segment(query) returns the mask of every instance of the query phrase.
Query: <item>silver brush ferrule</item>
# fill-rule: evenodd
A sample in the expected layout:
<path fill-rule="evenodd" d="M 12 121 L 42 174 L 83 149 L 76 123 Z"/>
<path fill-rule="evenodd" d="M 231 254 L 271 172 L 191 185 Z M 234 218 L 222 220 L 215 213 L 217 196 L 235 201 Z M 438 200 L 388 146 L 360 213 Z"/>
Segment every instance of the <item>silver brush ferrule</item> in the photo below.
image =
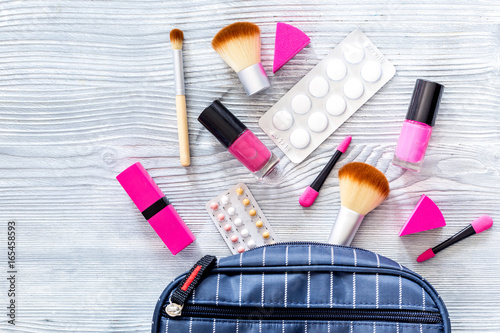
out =
<path fill-rule="evenodd" d="M 258 63 L 250 66 L 238 72 L 238 76 L 242 84 L 247 95 L 250 96 L 266 89 L 270 87 L 270 83 L 266 73 L 261 63 Z"/>
<path fill-rule="evenodd" d="M 328 239 L 328 243 L 339 245 L 349 246 L 353 239 L 357 231 L 363 220 L 364 216 L 341 205 L 335 224 Z"/>
<path fill-rule="evenodd" d="M 176 95 L 185 95 L 184 78 L 183 63 L 183 59 L 182 50 L 173 50 L 173 59 L 174 73 L 174 77 L 175 91 Z"/>

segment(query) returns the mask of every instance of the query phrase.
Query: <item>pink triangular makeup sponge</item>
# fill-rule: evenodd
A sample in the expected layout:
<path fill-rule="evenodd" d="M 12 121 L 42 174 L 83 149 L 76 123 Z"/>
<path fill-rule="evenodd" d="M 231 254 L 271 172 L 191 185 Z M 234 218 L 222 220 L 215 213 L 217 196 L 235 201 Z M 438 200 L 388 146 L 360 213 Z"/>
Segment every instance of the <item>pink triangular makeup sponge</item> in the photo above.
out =
<path fill-rule="evenodd" d="M 399 236 L 407 235 L 445 226 L 446 224 L 445 220 L 439 208 L 430 198 L 423 194 L 420 199 L 407 221 L 400 231 Z"/>
<path fill-rule="evenodd" d="M 288 24 L 277 22 L 274 53 L 273 69 L 273 73 L 280 69 L 281 67 L 303 49 L 306 45 L 310 43 L 310 38 L 300 30 Z"/>

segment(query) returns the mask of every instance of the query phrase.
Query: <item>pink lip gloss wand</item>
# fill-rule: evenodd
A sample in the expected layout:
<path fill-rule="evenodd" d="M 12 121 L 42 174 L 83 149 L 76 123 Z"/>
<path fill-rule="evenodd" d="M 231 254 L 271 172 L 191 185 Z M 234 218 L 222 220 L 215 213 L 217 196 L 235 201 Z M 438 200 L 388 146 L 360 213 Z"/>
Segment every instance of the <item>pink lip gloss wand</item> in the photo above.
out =
<path fill-rule="evenodd" d="M 493 225 L 493 221 L 491 217 L 485 215 L 480 217 L 474 221 L 466 227 L 451 237 L 440 244 L 434 247 L 427 250 L 423 253 L 417 258 L 417 262 L 422 262 L 434 257 L 437 253 L 450 246 L 468 237 L 482 232 L 488 229 Z"/>
<path fill-rule="evenodd" d="M 437 114 L 444 86 L 435 82 L 418 79 L 415 85 L 412 97 L 400 135 L 392 163 L 399 167 L 414 171 L 419 172 L 422 166 Z"/>
<path fill-rule="evenodd" d="M 337 148 L 335 152 L 329 161 L 316 178 L 311 185 L 306 188 L 300 197 L 299 200 L 300 205 L 304 207 L 309 207 L 312 205 L 319 194 L 319 190 L 320 190 L 326 179 L 341 156 L 347 149 L 350 143 L 352 138 L 351 136 L 347 136 Z"/>

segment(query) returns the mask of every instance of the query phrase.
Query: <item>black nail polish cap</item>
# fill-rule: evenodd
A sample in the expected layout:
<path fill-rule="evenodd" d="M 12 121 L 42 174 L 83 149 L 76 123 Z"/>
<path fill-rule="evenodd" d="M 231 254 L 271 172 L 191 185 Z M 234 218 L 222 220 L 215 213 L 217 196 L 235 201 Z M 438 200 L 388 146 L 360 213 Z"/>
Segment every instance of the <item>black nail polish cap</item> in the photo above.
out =
<path fill-rule="evenodd" d="M 198 121 L 204 125 L 220 142 L 223 145 L 227 148 L 248 128 L 235 116 L 219 101 L 215 100 L 212 104 L 205 109 L 198 117 Z"/>
<path fill-rule="evenodd" d="M 438 113 L 439 106 L 444 86 L 435 82 L 417 79 L 413 92 L 412 98 L 409 107 L 406 117 L 406 119 L 416 121 L 427 124 L 434 127 L 435 120 Z"/>

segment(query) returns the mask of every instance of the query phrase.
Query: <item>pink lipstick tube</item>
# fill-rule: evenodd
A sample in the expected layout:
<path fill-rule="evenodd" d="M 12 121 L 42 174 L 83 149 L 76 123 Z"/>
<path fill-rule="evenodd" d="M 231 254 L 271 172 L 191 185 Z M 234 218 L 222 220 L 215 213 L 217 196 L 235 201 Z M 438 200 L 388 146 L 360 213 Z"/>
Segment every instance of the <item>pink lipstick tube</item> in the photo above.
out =
<path fill-rule="evenodd" d="M 174 256 L 194 241 L 195 237 L 181 218 L 167 198 L 141 164 L 137 162 L 125 170 L 116 177 L 119 182 L 146 219 Z"/>
<path fill-rule="evenodd" d="M 219 101 L 217 99 L 199 115 L 198 120 L 218 139 L 221 144 L 259 179 L 261 180 L 268 175 L 275 167 L 280 160 L 235 116 Z"/>
<path fill-rule="evenodd" d="M 419 79 L 416 82 L 409 108 L 400 135 L 392 163 L 397 166 L 414 171 L 420 171 L 422 166 L 437 114 L 444 86 L 438 83 Z"/>

